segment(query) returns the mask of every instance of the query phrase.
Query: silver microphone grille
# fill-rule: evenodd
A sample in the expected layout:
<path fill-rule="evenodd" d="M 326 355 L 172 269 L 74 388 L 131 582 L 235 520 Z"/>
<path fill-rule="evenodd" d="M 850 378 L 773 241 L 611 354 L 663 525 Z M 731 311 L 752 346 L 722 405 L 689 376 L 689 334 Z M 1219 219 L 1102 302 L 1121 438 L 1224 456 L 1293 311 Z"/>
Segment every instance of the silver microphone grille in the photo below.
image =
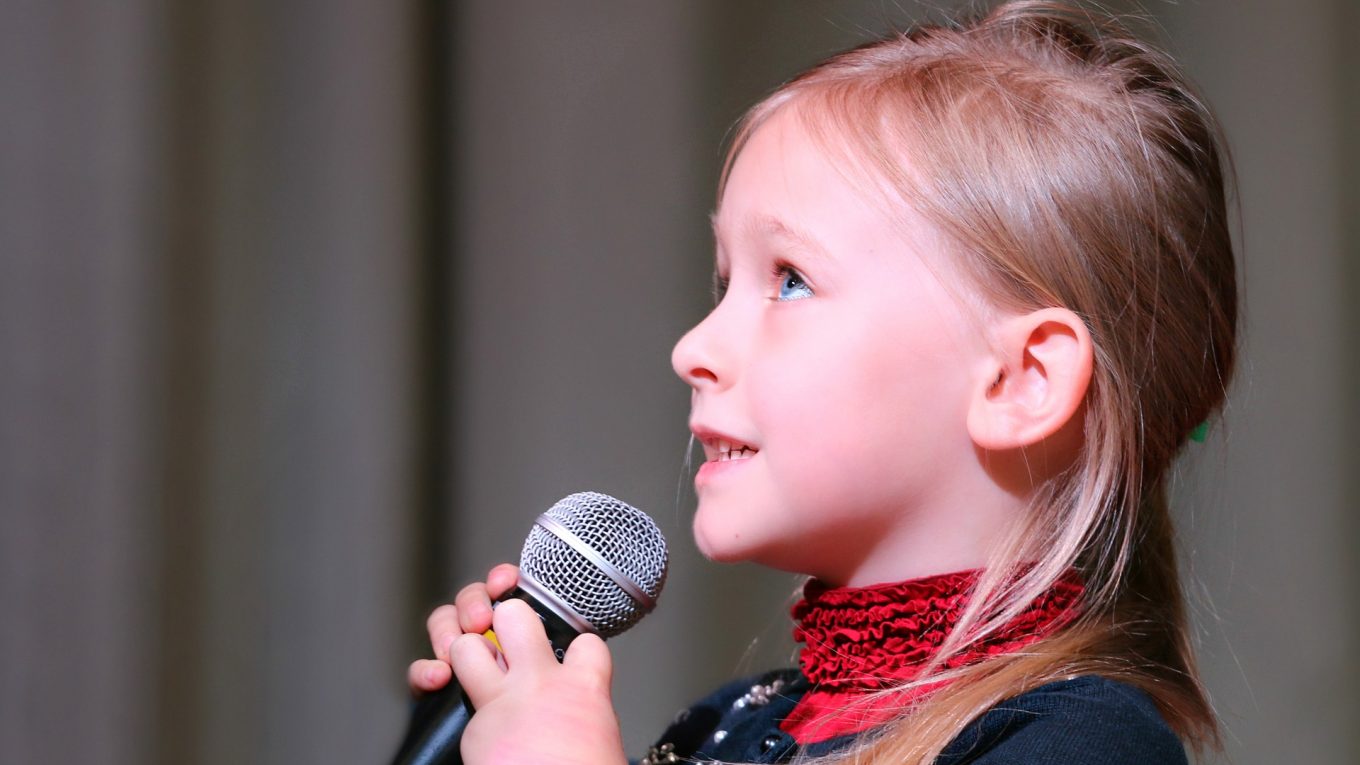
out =
<path fill-rule="evenodd" d="M 595 492 L 582 492 L 565 497 L 540 517 L 525 540 L 520 563 L 521 586 L 538 597 L 553 600 L 573 613 L 561 615 L 573 622 L 573 615 L 586 623 L 580 626 L 608 639 L 628 629 L 652 609 L 665 581 L 668 563 L 667 545 L 655 522 L 644 513 L 615 498 Z"/>

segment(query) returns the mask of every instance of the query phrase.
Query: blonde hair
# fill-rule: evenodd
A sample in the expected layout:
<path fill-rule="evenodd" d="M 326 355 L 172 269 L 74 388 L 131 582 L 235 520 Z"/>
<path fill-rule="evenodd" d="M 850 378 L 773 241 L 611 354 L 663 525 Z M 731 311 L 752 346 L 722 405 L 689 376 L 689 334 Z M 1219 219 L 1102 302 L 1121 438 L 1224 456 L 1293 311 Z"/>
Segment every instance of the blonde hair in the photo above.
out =
<path fill-rule="evenodd" d="M 837 55 L 786 84 L 747 112 L 734 137 L 723 179 L 751 134 L 776 112 L 791 107 L 806 129 L 857 176 L 923 215 L 945 235 L 964 274 L 995 305 L 1024 310 L 1062 305 L 1083 317 L 1092 338 L 1096 362 L 1084 405 L 1084 443 L 1075 464 L 1036 490 L 1030 511 L 992 557 L 958 626 L 916 684 L 949 678 L 953 681 L 903 712 L 899 721 L 830 760 L 929 764 L 970 721 L 1009 696 L 1073 675 L 1096 674 L 1131 683 L 1149 694 L 1170 726 L 1196 749 L 1220 744 L 1215 719 L 1197 674 L 1180 587 L 1165 482 L 1170 465 L 1192 431 L 1221 407 L 1234 364 L 1238 298 L 1225 197 L 1227 172 L 1217 122 L 1169 57 L 1136 38 L 1112 18 L 1058 2 L 1009 2 L 965 23 L 924 26 Z M 1076 618 L 1026 650 L 947 671 L 945 660 L 1004 626 L 1073 567 L 1082 574 L 1087 587 Z"/>

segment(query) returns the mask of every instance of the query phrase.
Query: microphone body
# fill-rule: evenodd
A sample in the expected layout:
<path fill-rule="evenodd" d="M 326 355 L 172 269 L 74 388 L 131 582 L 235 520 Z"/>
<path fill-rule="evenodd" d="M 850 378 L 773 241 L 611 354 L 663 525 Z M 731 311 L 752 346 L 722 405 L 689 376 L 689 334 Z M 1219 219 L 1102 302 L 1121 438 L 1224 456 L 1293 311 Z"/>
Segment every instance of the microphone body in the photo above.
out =
<path fill-rule="evenodd" d="M 503 599 L 522 599 L 539 615 L 558 661 L 562 660 L 571 640 L 586 631 L 607 639 L 629 628 L 653 608 L 666 578 L 668 557 L 665 541 L 651 517 L 603 493 L 583 492 L 566 497 L 538 518 L 525 541 L 521 556 L 519 586 Z M 447 687 L 422 699 L 414 711 L 410 725 L 392 765 L 463 765 L 459 744 L 474 709 L 454 677 Z"/>

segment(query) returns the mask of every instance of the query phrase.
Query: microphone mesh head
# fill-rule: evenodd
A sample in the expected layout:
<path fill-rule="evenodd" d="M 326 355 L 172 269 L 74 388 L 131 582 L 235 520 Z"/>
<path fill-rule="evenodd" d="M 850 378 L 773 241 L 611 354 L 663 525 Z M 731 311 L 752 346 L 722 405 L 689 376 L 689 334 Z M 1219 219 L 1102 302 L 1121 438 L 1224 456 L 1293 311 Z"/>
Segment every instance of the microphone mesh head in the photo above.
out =
<path fill-rule="evenodd" d="M 565 497 L 544 514 L 564 527 L 654 601 L 659 595 L 667 575 L 668 555 L 665 540 L 654 521 L 644 513 L 613 497 L 595 492 L 582 492 Z M 650 606 L 640 603 L 614 581 L 608 573 L 565 541 L 536 523 L 525 540 L 520 563 L 521 573 L 591 624 L 602 638 L 609 638 L 628 629 L 650 610 Z"/>

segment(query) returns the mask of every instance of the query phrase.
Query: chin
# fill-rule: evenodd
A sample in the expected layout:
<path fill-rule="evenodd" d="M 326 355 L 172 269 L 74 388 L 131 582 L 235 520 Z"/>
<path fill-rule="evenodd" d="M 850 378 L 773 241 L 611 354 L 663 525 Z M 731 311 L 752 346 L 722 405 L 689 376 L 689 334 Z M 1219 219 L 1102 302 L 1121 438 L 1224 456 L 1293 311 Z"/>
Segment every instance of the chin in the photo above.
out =
<path fill-rule="evenodd" d="M 733 530 L 712 529 L 712 523 L 706 523 L 703 510 L 699 509 L 694 519 L 692 531 L 697 548 L 704 557 L 714 562 L 725 563 L 745 562 L 751 559 L 751 551 L 746 545 L 740 544 L 740 533 Z"/>

